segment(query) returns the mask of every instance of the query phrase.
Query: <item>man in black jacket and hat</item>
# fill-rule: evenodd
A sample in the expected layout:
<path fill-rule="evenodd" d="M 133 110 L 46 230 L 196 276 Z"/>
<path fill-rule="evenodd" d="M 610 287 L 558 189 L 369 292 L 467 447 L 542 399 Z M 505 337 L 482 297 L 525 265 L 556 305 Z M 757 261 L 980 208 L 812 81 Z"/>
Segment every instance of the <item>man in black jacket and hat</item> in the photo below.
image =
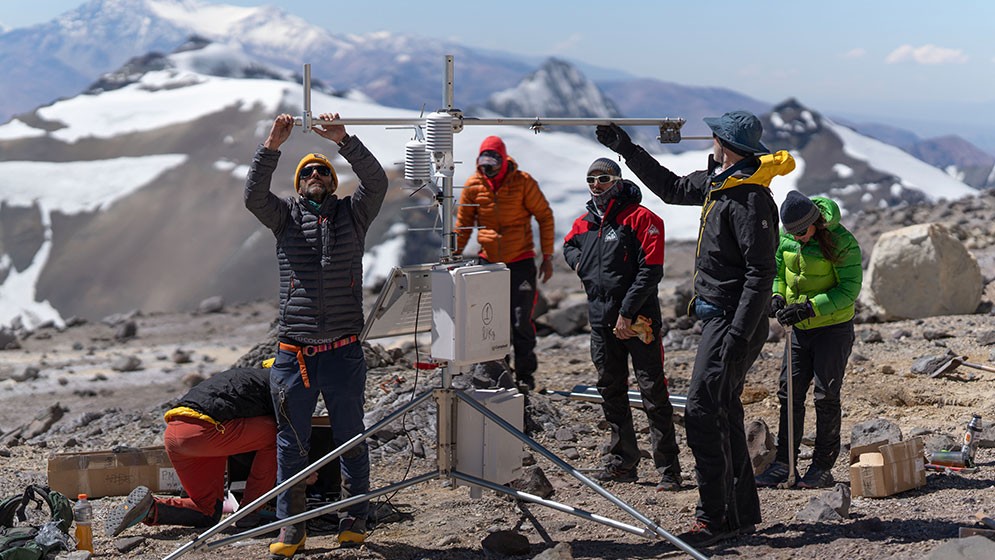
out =
<path fill-rule="evenodd" d="M 772 154 L 761 142 L 762 124 L 756 116 L 744 111 L 732 111 L 717 118 L 703 119 L 713 132 L 713 149 L 706 169 L 678 177 L 639 146 L 633 144 L 627 133 L 615 124 L 597 126 L 597 140 L 625 158 L 626 164 L 665 203 L 702 206 L 695 265 L 694 292 L 688 311 L 702 321 L 702 333 L 689 386 L 685 414 L 686 440 L 695 458 L 699 497 L 695 523 L 690 530 L 678 536 L 692 546 L 704 546 L 754 530 L 762 517 L 745 435 L 743 406 L 740 399 L 747 371 L 759 354 L 768 335 L 767 309 L 776 268 L 774 255 L 778 242 L 778 210 L 769 189 L 771 179 L 794 170 L 794 160 L 785 150 Z"/>

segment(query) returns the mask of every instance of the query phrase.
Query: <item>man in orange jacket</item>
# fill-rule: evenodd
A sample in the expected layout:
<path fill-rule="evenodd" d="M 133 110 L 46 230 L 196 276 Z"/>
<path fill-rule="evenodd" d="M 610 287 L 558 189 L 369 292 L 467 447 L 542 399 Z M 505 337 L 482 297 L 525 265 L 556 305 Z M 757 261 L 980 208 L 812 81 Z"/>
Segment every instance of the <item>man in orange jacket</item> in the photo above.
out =
<path fill-rule="evenodd" d="M 480 263 L 504 262 L 511 271 L 511 312 L 515 378 L 521 389 L 534 389 L 537 364 L 535 353 L 536 337 L 532 314 L 537 297 L 537 268 L 535 262 L 536 254 L 533 239 L 532 221 L 533 215 L 539 225 L 542 260 L 538 270 L 544 284 L 553 274 L 552 260 L 554 236 L 554 217 L 548 203 L 535 180 L 527 173 L 519 169 L 516 161 L 508 156 L 504 142 L 498 136 L 489 136 L 481 143 L 475 174 L 468 178 L 462 193 L 456 219 L 457 237 L 457 253 L 462 252 L 470 236 L 470 228 L 477 227 Z"/>

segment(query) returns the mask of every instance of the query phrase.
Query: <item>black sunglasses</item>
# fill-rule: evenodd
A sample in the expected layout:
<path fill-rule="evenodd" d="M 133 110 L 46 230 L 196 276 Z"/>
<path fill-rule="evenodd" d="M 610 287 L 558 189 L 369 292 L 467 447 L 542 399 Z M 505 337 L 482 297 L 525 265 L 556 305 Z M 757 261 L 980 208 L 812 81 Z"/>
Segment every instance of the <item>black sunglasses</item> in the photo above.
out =
<path fill-rule="evenodd" d="M 592 176 L 587 176 L 586 180 L 588 184 L 592 185 L 596 183 L 605 184 L 612 182 L 620 178 L 620 177 L 604 174 L 606 175 Z"/>
<path fill-rule="evenodd" d="M 313 173 L 313 172 L 317 171 L 320 176 L 327 177 L 331 175 L 331 170 L 326 166 L 309 166 L 311 167 L 306 167 L 301 170 L 299 177 L 303 179 L 310 177 Z"/>

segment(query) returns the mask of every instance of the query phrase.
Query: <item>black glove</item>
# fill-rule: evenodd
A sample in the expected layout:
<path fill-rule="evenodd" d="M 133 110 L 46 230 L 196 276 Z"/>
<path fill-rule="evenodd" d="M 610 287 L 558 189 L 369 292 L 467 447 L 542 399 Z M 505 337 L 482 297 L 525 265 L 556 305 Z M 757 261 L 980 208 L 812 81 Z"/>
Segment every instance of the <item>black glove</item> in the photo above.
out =
<path fill-rule="evenodd" d="M 774 318 L 778 312 L 785 308 L 786 304 L 784 297 L 778 294 L 774 294 L 771 299 L 769 306 L 768 313 L 768 317 Z"/>
<path fill-rule="evenodd" d="M 747 342 L 745 338 L 736 335 L 728 331 L 723 339 L 720 351 L 720 357 L 724 363 L 728 363 L 741 361 L 745 358 L 747 350 Z"/>
<path fill-rule="evenodd" d="M 626 132 L 614 123 L 607 125 L 598 125 L 596 128 L 596 136 L 599 142 L 615 152 L 628 159 L 635 151 L 635 146 Z"/>
<path fill-rule="evenodd" d="M 776 318 L 781 325 L 790 326 L 816 315 L 809 301 L 788 305 L 776 313 Z"/>

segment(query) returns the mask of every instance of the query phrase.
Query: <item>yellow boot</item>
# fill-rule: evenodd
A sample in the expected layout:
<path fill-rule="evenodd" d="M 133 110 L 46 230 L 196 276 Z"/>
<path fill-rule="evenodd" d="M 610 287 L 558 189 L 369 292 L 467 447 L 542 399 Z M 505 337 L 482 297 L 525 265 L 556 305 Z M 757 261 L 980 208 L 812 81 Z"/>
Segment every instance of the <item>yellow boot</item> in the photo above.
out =
<path fill-rule="evenodd" d="M 337 539 L 341 546 L 357 546 L 361 544 L 365 541 L 366 533 L 366 527 L 365 520 L 351 517 L 345 517 L 340 521 Z"/>
<path fill-rule="evenodd" d="M 282 527 L 277 541 L 270 544 L 269 548 L 271 559 L 278 560 L 293 558 L 295 554 L 303 550 L 306 539 L 305 523 Z"/>

